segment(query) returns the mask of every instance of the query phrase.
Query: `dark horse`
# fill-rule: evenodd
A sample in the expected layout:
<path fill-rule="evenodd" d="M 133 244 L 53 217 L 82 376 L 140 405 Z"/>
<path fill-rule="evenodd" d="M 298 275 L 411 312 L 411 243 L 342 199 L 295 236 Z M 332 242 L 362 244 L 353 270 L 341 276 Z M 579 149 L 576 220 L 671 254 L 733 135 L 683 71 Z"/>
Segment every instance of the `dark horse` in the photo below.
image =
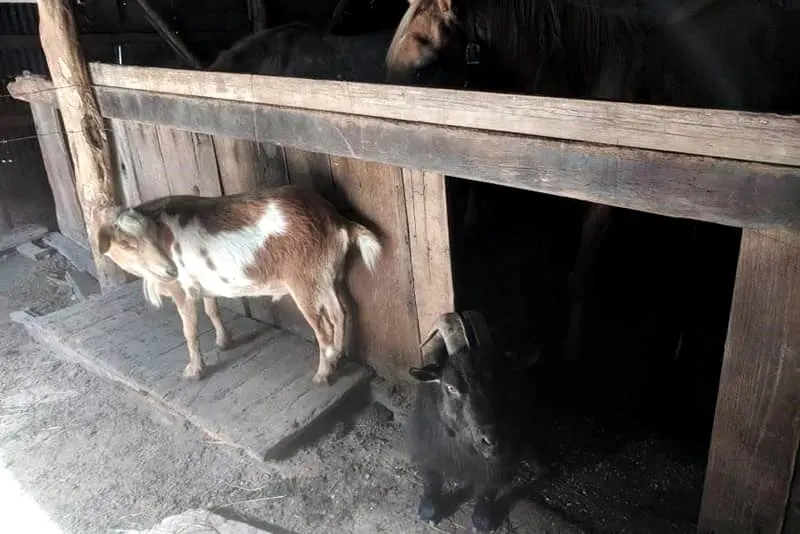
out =
<path fill-rule="evenodd" d="M 795 111 L 800 75 L 795 62 L 800 49 L 780 10 L 763 0 L 690 0 L 683 2 L 639 2 L 619 0 L 615 3 L 571 0 L 412 0 L 397 28 L 386 57 L 388 81 L 420 83 L 418 75 L 431 70 L 439 74 L 435 79 L 438 84 L 490 91 L 521 92 L 560 97 L 590 98 L 643 103 L 761 111 Z M 573 272 L 570 278 L 571 314 L 566 341 L 566 357 L 573 360 L 578 351 L 583 304 L 592 263 L 610 222 L 611 207 L 597 204 L 587 208 Z M 468 207 L 476 200 L 471 189 Z"/>
<path fill-rule="evenodd" d="M 381 82 L 385 77 L 384 58 L 391 39 L 391 31 L 379 31 L 361 35 L 347 36 L 332 35 L 302 23 L 294 23 L 262 30 L 242 39 L 218 55 L 207 70 L 309 78 L 369 82 Z"/>

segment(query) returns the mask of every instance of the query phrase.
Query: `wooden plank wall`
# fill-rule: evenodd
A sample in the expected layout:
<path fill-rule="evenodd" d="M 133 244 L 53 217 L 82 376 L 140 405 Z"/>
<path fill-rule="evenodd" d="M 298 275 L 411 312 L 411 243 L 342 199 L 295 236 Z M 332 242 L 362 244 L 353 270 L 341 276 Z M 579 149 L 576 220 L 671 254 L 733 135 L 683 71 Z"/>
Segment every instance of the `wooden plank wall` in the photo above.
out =
<path fill-rule="evenodd" d="M 291 183 L 314 189 L 330 200 L 346 215 L 370 226 L 379 233 L 385 252 L 374 277 L 369 275 L 360 260 L 353 262 L 348 278 L 350 316 L 356 319 L 351 325 L 349 346 L 355 354 L 365 354 L 369 363 L 383 376 L 405 380 L 407 365 L 418 363 L 420 331 L 428 329 L 438 314 L 452 310 L 453 303 L 444 179 L 443 175 L 412 171 L 388 165 L 245 140 L 202 134 L 136 122 L 109 120 L 122 196 L 127 206 L 169 194 L 197 194 L 211 196 L 243 192 L 259 186 L 271 186 Z M 274 304 L 269 298 L 225 300 L 223 304 L 251 317 L 276 325 L 310 340 L 314 340 L 313 333 L 289 297 Z"/>
<path fill-rule="evenodd" d="M 756 230 L 746 229 L 743 234 L 722 370 L 698 530 L 699 533 L 734 534 L 741 532 L 781 534 L 789 499 L 800 435 L 800 308 L 800 233 L 783 229 Z"/>

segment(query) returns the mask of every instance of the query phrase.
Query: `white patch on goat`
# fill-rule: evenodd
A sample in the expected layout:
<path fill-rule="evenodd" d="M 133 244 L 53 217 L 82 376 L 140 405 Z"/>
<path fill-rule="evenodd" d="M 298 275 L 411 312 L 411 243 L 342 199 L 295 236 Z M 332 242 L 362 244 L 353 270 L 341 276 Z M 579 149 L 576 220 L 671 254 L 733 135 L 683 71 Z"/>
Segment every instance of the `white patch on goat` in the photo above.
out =
<path fill-rule="evenodd" d="M 179 282 L 185 291 L 199 286 L 204 296 L 225 297 L 231 298 L 252 295 L 255 283 L 246 274 L 246 268 L 253 263 L 260 248 L 267 246 L 268 237 L 282 235 L 287 231 L 288 223 L 278 204 L 271 201 L 265 208 L 261 217 L 255 225 L 246 226 L 239 229 L 212 234 L 195 219 L 190 220 L 186 226 L 181 227 L 176 218 L 172 217 L 163 219 L 174 234 L 175 242 L 180 244 L 182 261 L 178 262 Z M 209 261 L 213 264 L 214 269 L 210 268 Z M 203 249 L 207 255 L 202 254 Z"/>
<path fill-rule="evenodd" d="M 114 223 L 119 229 L 128 234 L 135 237 L 144 237 L 146 232 L 146 220 L 144 216 L 138 212 L 132 209 L 128 209 L 121 212 Z"/>

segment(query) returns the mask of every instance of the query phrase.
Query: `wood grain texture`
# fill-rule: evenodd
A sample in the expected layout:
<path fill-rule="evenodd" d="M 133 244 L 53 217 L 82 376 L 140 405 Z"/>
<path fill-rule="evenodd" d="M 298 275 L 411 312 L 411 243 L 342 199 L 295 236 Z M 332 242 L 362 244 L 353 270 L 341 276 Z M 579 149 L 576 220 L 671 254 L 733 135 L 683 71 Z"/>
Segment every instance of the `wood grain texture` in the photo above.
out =
<path fill-rule="evenodd" d="M 142 197 L 139 187 L 137 176 L 137 163 L 134 162 L 133 155 L 136 151 L 134 140 L 129 137 L 129 130 L 139 127 L 134 123 L 116 120 L 106 120 L 110 131 L 117 179 L 122 197 L 121 201 L 124 206 L 133 206 L 142 202 Z"/>
<path fill-rule="evenodd" d="M 800 446 L 798 449 L 795 459 L 795 470 L 791 489 L 786 509 L 786 514 L 782 534 L 792 534 L 800 531 Z"/>
<path fill-rule="evenodd" d="M 417 122 L 539 136 L 617 146 L 624 146 L 706 156 L 800 166 L 800 118 L 767 114 L 622 103 L 404 86 L 213 72 L 201 72 L 92 63 L 91 67 L 95 83 L 104 86 L 221 99 Z"/>
<path fill-rule="evenodd" d="M 34 122 L 45 168 L 54 200 L 56 215 L 60 231 L 74 241 L 89 246 L 83 214 L 77 195 L 73 163 L 68 144 L 57 108 L 46 104 L 32 103 L 30 107 Z"/>
<path fill-rule="evenodd" d="M 402 172 L 400 168 L 351 158 L 331 157 L 331 170 L 342 212 L 362 223 L 377 232 L 384 252 L 377 263 L 375 275 L 370 275 L 360 258 L 354 258 L 347 276 L 351 304 L 348 312 L 351 322 L 353 346 L 358 354 L 374 367 L 381 375 L 407 380 L 407 366 L 419 364 L 419 338 L 409 241 Z"/>
<path fill-rule="evenodd" d="M 71 149 L 76 180 L 76 187 L 101 287 L 105 290 L 126 281 L 129 277 L 110 260 L 101 256 L 98 251 L 95 235 L 97 230 L 110 216 L 111 212 L 119 203 L 111 162 L 111 155 L 102 117 L 94 93 L 88 67 L 81 51 L 71 3 L 67 0 L 39 0 L 38 5 L 40 38 L 54 86 L 61 88 L 56 93 L 65 130 Z"/>
<path fill-rule="evenodd" d="M 211 136 L 165 127 L 156 127 L 160 156 L 164 170 L 164 179 L 171 195 L 184 195 L 219 196 L 222 192 L 216 157 Z M 158 158 L 159 154 L 155 153 L 151 157 Z"/>
<path fill-rule="evenodd" d="M 751 532 L 780 534 L 785 513 L 800 435 L 800 287 L 800 233 L 781 230 L 744 230 L 722 370 L 698 532 L 720 534 Z"/>
<path fill-rule="evenodd" d="M 259 183 L 258 176 L 262 171 L 259 164 L 259 144 L 253 141 L 222 136 L 213 136 L 213 140 L 222 189 L 225 195 L 235 194 L 254 190 Z"/>
<path fill-rule="evenodd" d="M 130 159 L 133 170 L 133 176 L 141 201 L 144 202 L 172 194 L 167 179 L 167 173 L 162 155 L 158 130 L 160 126 L 130 122 L 125 125 L 127 132 L 127 145 L 117 147 L 130 153 L 120 159 Z"/>
<path fill-rule="evenodd" d="M 171 303 L 159 310 L 151 309 L 142 298 L 140 282 L 132 282 L 115 291 L 43 317 L 33 317 L 17 313 L 13 318 L 25 325 L 33 337 L 53 350 L 60 357 L 75 361 L 92 371 L 147 395 L 163 408 L 185 418 L 215 439 L 243 450 L 256 459 L 262 460 L 290 445 L 306 428 L 334 406 L 346 395 L 369 378 L 367 368 L 352 362 L 348 363 L 330 387 L 312 384 L 311 378 L 316 367 L 317 349 L 312 343 L 223 309 L 223 319 L 231 329 L 236 346 L 222 353 L 214 348 L 214 332 L 209 320 L 201 313 L 197 315 L 199 340 L 211 372 L 210 376 L 199 382 L 190 382 L 180 377 L 187 355 L 179 317 Z"/>
<path fill-rule="evenodd" d="M 284 150 L 287 163 L 287 169 L 291 183 L 300 186 L 312 189 L 324 195 L 329 194 L 333 187 L 330 158 L 328 154 L 308 151 L 286 146 Z"/>
<path fill-rule="evenodd" d="M 406 198 L 413 279 L 420 336 L 424 337 L 441 314 L 454 311 L 454 291 L 450 249 L 447 202 L 445 187 L 445 177 L 441 174 L 403 169 L 404 190 Z"/>
<path fill-rule="evenodd" d="M 98 95 L 103 113 L 109 117 L 163 124 L 194 131 L 267 141 L 312 151 L 376 161 L 458 177 L 494 183 L 668 216 L 688 218 L 742 227 L 800 227 L 800 211 L 796 208 L 800 195 L 800 169 L 796 168 L 664 153 L 626 148 L 614 148 L 492 132 L 450 128 L 428 124 L 410 123 L 200 98 L 178 97 L 154 93 L 98 88 Z"/>

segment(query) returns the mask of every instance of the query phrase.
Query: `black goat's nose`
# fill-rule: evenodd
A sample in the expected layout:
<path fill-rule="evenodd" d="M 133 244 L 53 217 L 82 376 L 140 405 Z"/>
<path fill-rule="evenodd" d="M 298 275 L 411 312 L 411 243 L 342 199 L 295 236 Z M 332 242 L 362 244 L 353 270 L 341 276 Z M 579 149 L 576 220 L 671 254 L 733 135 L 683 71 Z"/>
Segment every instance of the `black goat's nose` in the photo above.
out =
<path fill-rule="evenodd" d="M 496 441 L 494 437 L 490 435 L 487 434 L 483 434 L 481 439 L 483 444 L 486 446 L 490 447 L 494 447 L 496 445 Z"/>

